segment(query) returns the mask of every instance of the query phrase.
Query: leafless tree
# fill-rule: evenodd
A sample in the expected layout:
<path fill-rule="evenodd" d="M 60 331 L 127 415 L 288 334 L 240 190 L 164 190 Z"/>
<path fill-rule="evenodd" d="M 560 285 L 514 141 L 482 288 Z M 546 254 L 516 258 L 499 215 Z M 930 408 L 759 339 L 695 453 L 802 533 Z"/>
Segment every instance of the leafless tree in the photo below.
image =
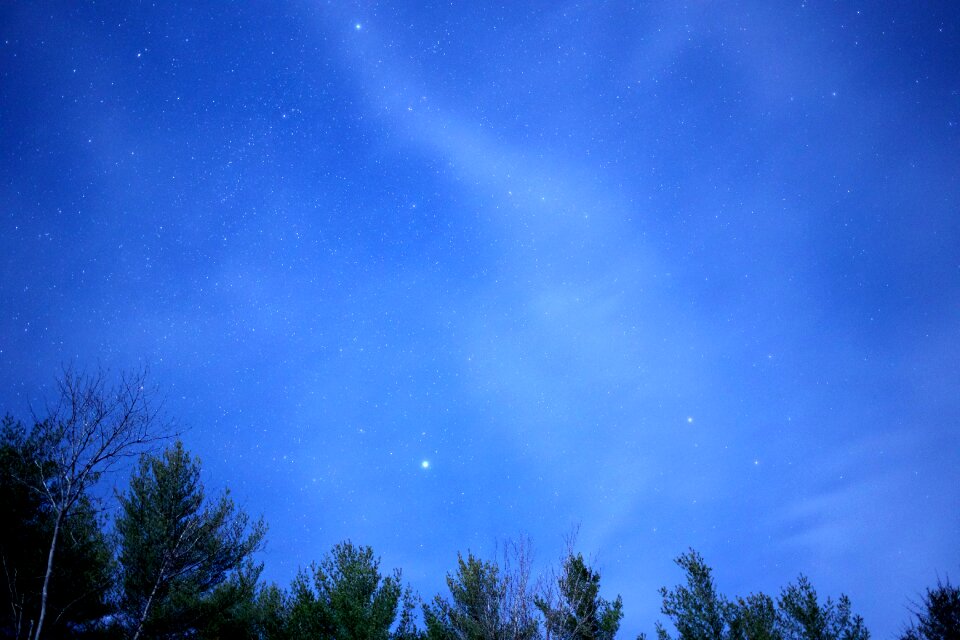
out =
<path fill-rule="evenodd" d="M 27 468 L 32 468 L 34 477 L 25 479 L 47 505 L 54 519 L 40 599 L 40 610 L 33 632 L 33 640 L 40 640 L 46 615 L 50 582 L 56 568 L 57 546 L 65 523 L 90 489 L 109 471 L 119 463 L 152 448 L 173 433 L 172 425 L 160 416 L 161 405 L 154 390 L 147 387 L 147 371 L 143 369 L 121 375 L 115 383 L 109 382 L 107 372 L 98 369 L 94 374 L 78 373 L 67 367 L 57 381 L 57 396 L 47 407 L 46 414 L 42 419 L 36 419 L 31 438 L 37 454 Z"/>
<path fill-rule="evenodd" d="M 509 627 L 508 636 L 515 639 L 536 637 L 537 624 L 536 609 L 534 605 L 534 592 L 531 581 L 532 563 L 533 559 L 531 542 L 527 536 L 522 536 L 514 540 L 509 540 L 504 544 L 503 555 L 503 568 L 504 592 L 503 607 L 505 611 L 505 618 Z"/>

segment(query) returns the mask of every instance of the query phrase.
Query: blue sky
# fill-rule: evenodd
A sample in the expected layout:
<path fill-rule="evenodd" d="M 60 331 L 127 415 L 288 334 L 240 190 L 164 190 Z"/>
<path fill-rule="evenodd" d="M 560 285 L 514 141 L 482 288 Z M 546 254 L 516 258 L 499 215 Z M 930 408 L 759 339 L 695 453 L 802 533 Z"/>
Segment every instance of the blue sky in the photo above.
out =
<path fill-rule="evenodd" d="M 878 638 L 889 638 L 906 618 L 908 599 L 960 565 L 960 215 L 960 37 L 953 3 L 811 2 L 344 3 L 141 4 L 7 3 L 0 14 L 0 405 L 24 416 L 67 362 L 123 370 L 148 364 L 213 487 L 229 486 L 245 507 L 270 523 L 265 575 L 282 583 L 345 537 L 371 546 L 426 598 L 441 590 L 459 549 L 490 554 L 498 540 L 529 534 L 541 565 L 555 560 L 572 525 L 580 524 L 580 546 L 602 568 L 605 591 L 625 597 L 624 636 L 652 630 L 660 608 L 656 589 L 681 579 L 671 559 L 691 546 L 702 552 L 728 594 L 776 590 L 803 571 L 825 596 L 847 592 Z"/>

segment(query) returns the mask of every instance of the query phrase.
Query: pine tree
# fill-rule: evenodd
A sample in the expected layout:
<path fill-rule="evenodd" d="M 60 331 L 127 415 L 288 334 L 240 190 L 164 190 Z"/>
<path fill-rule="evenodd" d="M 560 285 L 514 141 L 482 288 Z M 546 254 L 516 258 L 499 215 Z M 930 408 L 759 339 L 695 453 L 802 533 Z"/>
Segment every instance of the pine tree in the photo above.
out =
<path fill-rule="evenodd" d="M 199 460 L 190 457 L 178 441 L 160 456 L 144 455 L 131 481 L 128 492 L 120 498 L 121 510 L 116 526 L 120 539 L 120 605 L 127 632 L 135 640 L 141 636 L 170 637 L 200 629 L 211 622 L 209 616 L 217 614 L 208 605 L 213 596 L 223 597 L 226 592 L 216 590 L 239 570 L 262 545 L 266 528 L 262 520 L 252 521 L 246 513 L 237 509 L 226 491 L 216 500 L 208 501 L 201 481 Z"/>
<path fill-rule="evenodd" d="M 801 575 L 795 584 L 791 584 L 784 588 L 778 601 L 778 627 L 782 638 L 786 640 L 869 640 L 869 632 L 865 627 L 861 617 L 852 613 L 851 601 L 846 595 L 841 595 L 836 602 L 829 597 L 821 604 L 813 586 L 805 576 Z"/>
<path fill-rule="evenodd" d="M 822 603 L 809 580 L 801 575 L 797 582 L 784 588 L 775 604 L 772 598 L 761 593 L 730 601 L 716 590 L 711 571 L 697 552 L 691 550 L 675 560 L 686 572 L 686 585 L 680 585 L 671 590 L 661 588 L 662 613 L 668 616 L 676 629 L 680 640 L 869 640 L 869 634 L 860 616 L 853 614 L 850 599 L 842 594 L 836 602 L 829 597 Z M 659 640 L 671 640 L 668 631 L 658 622 L 657 631 Z"/>
<path fill-rule="evenodd" d="M 686 585 L 680 585 L 669 591 L 665 586 L 660 591 L 662 602 L 662 613 L 670 618 L 677 630 L 680 640 L 725 640 L 726 630 L 726 621 L 730 605 L 726 599 L 717 592 L 710 568 L 696 551 L 692 549 L 678 557 L 675 561 L 686 573 Z M 666 629 L 658 623 L 657 632 L 659 640 L 669 640 L 670 636 Z"/>
<path fill-rule="evenodd" d="M 554 640 L 613 640 L 619 628 L 622 617 L 622 599 L 618 596 L 612 603 L 599 596 L 600 574 L 589 567 L 579 552 L 575 555 L 571 552 L 563 561 L 560 576 L 556 578 L 557 592 L 550 588 L 536 599 L 536 605 L 544 617 L 547 638 Z"/>
<path fill-rule="evenodd" d="M 392 637 L 409 638 L 416 635 L 409 613 L 412 607 L 412 595 L 401 588 L 401 574 L 398 570 L 387 576 L 380 575 L 379 562 L 369 546 L 357 546 L 347 541 L 335 546 L 331 552 L 307 571 L 301 571 L 295 579 L 290 598 L 276 600 L 286 612 L 284 637 L 296 639 L 316 638 L 334 640 L 388 640 Z M 395 633 L 390 633 L 399 613 L 402 617 Z"/>
<path fill-rule="evenodd" d="M 921 603 L 912 610 L 916 619 L 911 623 L 900 636 L 901 640 L 957 640 L 960 636 L 960 587 L 952 585 L 948 579 L 944 581 L 938 580 L 936 588 L 928 589 Z"/>
<path fill-rule="evenodd" d="M 433 602 L 424 606 L 423 610 L 427 639 L 432 640 L 532 640 L 538 636 L 538 626 L 533 614 L 532 598 L 526 586 L 529 564 L 524 545 L 512 547 L 515 557 L 513 570 L 504 571 L 494 562 L 484 561 L 468 553 L 466 560 L 459 554 L 457 572 L 447 575 L 447 584 L 450 591 L 450 601 L 437 595 Z"/>

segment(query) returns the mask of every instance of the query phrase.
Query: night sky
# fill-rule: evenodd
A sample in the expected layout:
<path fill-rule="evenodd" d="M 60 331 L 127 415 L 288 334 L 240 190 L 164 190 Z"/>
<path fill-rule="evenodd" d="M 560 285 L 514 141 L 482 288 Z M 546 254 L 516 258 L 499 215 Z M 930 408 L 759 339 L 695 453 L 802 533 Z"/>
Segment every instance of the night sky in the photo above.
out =
<path fill-rule="evenodd" d="M 147 365 L 213 490 L 228 485 L 240 504 L 269 523 L 265 578 L 287 584 L 296 571 L 345 538 L 370 546 L 425 598 L 440 591 L 460 549 L 490 556 L 499 540 L 530 535 L 539 567 L 557 559 L 572 525 L 580 524 L 579 549 L 597 560 L 605 594 L 624 597 L 623 637 L 652 631 L 661 606 L 655 589 L 682 579 L 671 559 L 692 546 L 704 554 L 725 594 L 773 591 L 805 572 L 823 596 L 847 592 L 877 638 L 888 639 L 907 618 L 907 605 L 940 576 L 960 576 L 960 6 L 953 2 L 388 2 L 3 2 L 0 16 L 0 410 L 27 417 L 65 364 L 121 371 Z"/>

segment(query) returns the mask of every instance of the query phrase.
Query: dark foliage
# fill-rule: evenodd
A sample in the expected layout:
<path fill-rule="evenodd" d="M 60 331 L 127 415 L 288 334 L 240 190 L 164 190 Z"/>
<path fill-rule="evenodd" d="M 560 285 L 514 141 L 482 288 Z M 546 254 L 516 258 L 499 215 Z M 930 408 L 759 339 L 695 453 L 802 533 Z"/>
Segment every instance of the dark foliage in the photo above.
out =
<path fill-rule="evenodd" d="M 409 612 L 413 606 L 410 593 L 402 589 L 400 570 L 384 577 L 380 572 L 378 560 L 370 547 L 359 547 L 348 541 L 337 545 L 328 555 L 295 578 L 289 596 L 275 588 L 267 590 L 261 595 L 261 602 L 265 604 L 263 627 L 268 638 L 351 640 L 388 640 L 392 637 L 405 637 L 410 630 Z M 399 635 L 390 633 L 400 614 Z"/>
<path fill-rule="evenodd" d="M 600 596 L 600 576 L 570 544 L 560 566 L 533 594 L 528 543 L 508 545 L 500 563 L 459 555 L 456 570 L 447 575 L 448 597 L 438 596 L 421 608 L 424 629 L 418 628 L 418 598 L 401 584 L 400 569 L 383 576 L 374 550 L 345 541 L 294 579 L 289 590 L 260 583 L 261 567 L 252 557 L 264 544 L 265 525 L 236 507 L 227 491 L 209 500 L 200 479 L 200 464 L 178 441 L 160 455 L 143 454 L 125 493 L 119 496 L 120 512 L 111 538 L 91 492 L 99 476 L 133 451 L 143 449 L 160 437 L 150 430 L 156 414 L 144 404 L 140 377 L 129 378 L 108 393 L 101 378 L 86 379 L 69 375 L 62 381 L 60 402 L 50 416 L 29 428 L 7 416 L 0 424 L 0 499 L 6 519 L 0 530 L 0 638 L 202 639 L 249 638 L 268 640 L 615 640 L 623 614 L 622 599 L 607 600 Z M 674 629 L 656 623 L 658 640 L 698 640 L 869 640 L 870 634 L 846 595 L 823 600 L 803 574 L 774 598 L 762 593 L 730 599 L 718 592 L 711 569 L 693 549 L 675 559 L 684 574 L 683 584 L 660 590 L 662 612 Z M 899 640 L 960 640 L 960 589 L 946 580 L 927 590 Z"/>
<path fill-rule="evenodd" d="M 600 574 L 587 565 L 581 554 L 570 553 L 564 560 L 560 574 L 556 580 L 556 591 L 550 586 L 545 593 L 536 598 L 536 606 L 543 616 L 546 635 L 557 640 L 613 640 L 619 628 L 622 617 L 622 599 L 618 596 L 612 603 L 599 596 Z"/>
<path fill-rule="evenodd" d="M 778 602 L 779 611 L 777 619 L 777 627 L 783 639 L 790 640 L 868 640 L 869 635 L 860 616 L 853 614 L 849 598 L 842 594 L 836 602 L 829 598 L 821 604 L 812 585 L 805 576 L 800 576 L 796 584 L 788 585 L 782 592 Z"/>
<path fill-rule="evenodd" d="M 784 588 L 776 602 L 766 594 L 756 594 L 730 601 L 717 591 L 710 569 L 699 554 L 691 550 L 675 560 L 686 574 L 686 584 L 671 589 L 661 588 L 662 613 L 670 619 L 677 631 L 679 640 L 869 640 L 869 635 L 860 616 L 852 614 L 850 599 L 843 594 L 835 603 L 830 597 L 821 602 L 809 580 L 801 575 L 796 583 Z M 657 624 L 658 640 L 670 640 L 670 634 L 663 625 Z"/>
<path fill-rule="evenodd" d="M 22 424 L 8 417 L 3 419 L 0 435 L 0 502 L 4 507 L 4 522 L 0 530 L 0 560 L 2 564 L 2 586 L 0 590 L 0 638 L 27 638 L 35 630 L 41 603 L 41 594 L 48 557 L 48 543 L 52 536 L 56 516 L 45 497 L 45 489 L 57 481 L 56 467 L 36 441 L 37 430 L 28 431 Z M 87 495 L 83 493 L 62 523 L 55 571 L 48 586 L 46 634 L 55 637 L 84 637 L 97 631 L 103 618 L 112 611 L 106 596 L 111 582 L 111 551 L 102 532 L 102 526 L 93 503 Z"/>
<path fill-rule="evenodd" d="M 129 491 L 120 498 L 121 512 L 116 524 L 120 542 L 120 612 L 123 625 L 130 637 L 175 638 L 196 635 L 213 624 L 211 617 L 253 603 L 253 589 L 249 579 L 237 575 L 263 543 L 266 528 L 262 521 L 251 521 L 247 514 L 237 509 L 226 491 L 216 500 L 208 501 L 200 477 L 200 463 L 186 452 L 178 442 L 159 456 L 145 455 L 141 459 L 138 470 L 131 479 Z"/>
<path fill-rule="evenodd" d="M 914 619 L 910 625 L 900 636 L 901 640 L 960 640 L 960 587 L 953 586 L 948 579 L 944 581 L 938 580 L 936 588 L 928 589 L 921 602 L 913 608 Z"/>
<path fill-rule="evenodd" d="M 458 555 L 458 569 L 446 577 L 451 599 L 436 596 L 433 602 L 423 607 L 427 639 L 432 640 L 532 640 L 538 636 L 538 625 L 532 614 L 532 599 L 526 589 L 525 580 L 527 561 L 522 554 L 516 572 L 504 571 L 494 562 L 484 561 L 469 553 L 466 559 Z"/>

